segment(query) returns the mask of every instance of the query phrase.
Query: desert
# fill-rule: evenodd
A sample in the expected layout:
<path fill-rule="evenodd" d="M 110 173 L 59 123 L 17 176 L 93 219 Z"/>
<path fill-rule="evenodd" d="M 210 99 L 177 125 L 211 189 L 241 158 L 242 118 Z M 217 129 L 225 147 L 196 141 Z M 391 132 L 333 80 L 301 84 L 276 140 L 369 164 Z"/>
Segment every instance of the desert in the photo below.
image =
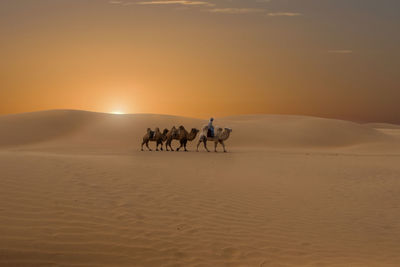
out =
<path fill-rule="evenodd" d="M 188 152 L 140 152 L 141 138 L 148 127 L 160 129 L 183 125 L 188 129 L 206 124 L 206 120 L 154 114 L 135 114 L 119 115 L 69 110 L 48 111 L 0 116 L 0 266 L 397 266 L 400 261 L 399 203 L 400 199 L 400 127 L 388 124 L 362 124 L 346 121 L 303 116 L 273 115 L 245 115 L 216 118 L 216 124 L 233 130 L 230 138 L 226 143 L 228 153 L 217 152 L 195 151 L 196 140 L 188 144 Z M 179 143 L 175 141 L 171 144 L 175 149 Z"/>
<path fill-rule="evenodd" d="M 400 267 L 400 18 L 400 1 L 353 0 L 64 0 L 0 0 L 0 267 L 272 267 Z"/>

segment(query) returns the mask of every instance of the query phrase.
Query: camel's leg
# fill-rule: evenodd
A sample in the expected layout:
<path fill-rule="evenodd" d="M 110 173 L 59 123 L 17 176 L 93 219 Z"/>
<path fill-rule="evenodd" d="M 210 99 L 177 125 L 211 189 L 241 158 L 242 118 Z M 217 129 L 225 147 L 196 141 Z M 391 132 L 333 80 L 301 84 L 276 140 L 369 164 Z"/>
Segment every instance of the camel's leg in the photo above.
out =
<path fill-rule="evenodd" d="M 185 140 L 184 143 L 184 151 L 188 152 L 186 151 L 188 151 L 186 147 L 187 144 L 187 140 Z"/>
<path fill-rule="evenodd" d="M 150 152 L 151 151 L 152 151 L 150 147 L 149 146 L 149 141 L 146 142 L 146 146 Z"/>
<path fill-rule="evenodd" d="M 175 150 L 178 151 L 184 146 L 184 140 L 180 140 L 180 147 Z"/>
<path fill-rule="evenodd" d="M 214 144 L 214 149 L 215 147 L 214 151 L 217 152 L 217 147 L 218 141 L 215 141 Z"/>
<path fill-rule="evenodd" d="M 172 141 L 171 139 L 168 143 L 168 147 L 169 146 L 171 151 L 175 151 L 174 150 L 172 147 Z"/>
<path fill-rule="evenodd" d="M 161 146 L 161 151 L 163 151 L 163 144 L 162 140 L 160 144 Z"/>
<path fill-rule="evenodd" d="M 195 151 L 199 152 L 199 146 L 202 141 L 200 140 L 199 139 L 197 146 L 197 150 Z"/>
<path fill-rule="evenodd" d="M 159 151 L 159 147 L 158 149 L 160 142 L 158 141 L 156 141 L 156 151 Z"/>
<path fill-rule="evenodd" d="M 205 138 L 203 141 L 205 149 L 208 151 L 206 152 L 210 152 L 207 147 L 207 141 Z"/>
<path fill-rule="evenodd" d="M 222 140 L 218 142 L 220 142 L 220 143 L 223 147 L 224 152 L 227 152 L 225 148 L 224 140 L 223 142 Z"/>
<path fill-rule="evenodd" d="M 144 151 L 143 146 L 145 143 L 145 141 L 143 141 L 141 145 L 141 151 Z"/>
<path fill-rule="evenodd" d="M 167 151 L 169 151 L 168 146 L 168 141 L 169 143 L 168 139 L 165 144 L 166 150 Z"/>
<path fill-rule="evenodd" d="M 206 150 L 209 152 L 207 148 L 206 142 L 207 144 L 207 140 L 204 136 L 200 138 L 197 145 L 197 152 L 199 151 L 199 147 L 201 143 L 203 143 Z"/>

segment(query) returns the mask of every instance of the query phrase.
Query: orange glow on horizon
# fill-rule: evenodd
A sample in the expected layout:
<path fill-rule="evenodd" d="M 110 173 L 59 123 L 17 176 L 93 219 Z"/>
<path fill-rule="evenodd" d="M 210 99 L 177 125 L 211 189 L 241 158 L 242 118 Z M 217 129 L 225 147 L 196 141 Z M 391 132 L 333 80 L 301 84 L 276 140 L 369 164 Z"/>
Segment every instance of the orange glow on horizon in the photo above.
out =
<path fill-rule="evenodd" d="M 2 37 L 0 44 L 0 114 L 16 113 L 52 109 L 75 109 L 105 112 L 170 114 L 201 118 L 212 116 L 265 113 L 310 115 L 354 120 L 400 122 L 398 107 L 400 76 L 394 59 L 400 53 L 394 43 L 399 23 L 380 18 L 380 25 L 385 25 L 386 35 L 375 36 L 377 31 L 368 30 L 369 35 L 354 35 L 353 25 L 365 25 L 366 29 L 375 28 L 373 19 L 367 20 L 354 10 L 351 18 L 352 24 L 344 25 L 346 18 L 336 21 L 342 9 L 318 5 L 327 15 L 323 18 L 309 10 L 282 11 L 279 3 L 250 3 L 243 1 L 241 9 L 229 7 L 233 3 L 216 3 L 218 12 L 207 12 L 207 7 L 189 7 L 179 10 L 167 5 L 128 5 L 98 1 L 73 1 L 41 2 L 22 0 L 1 2 L 0 8 L 9 15 L 0 19 L 0 33 Z M 329 36 L 325 27 L 340 24 L 342 31 L 330 31 Z M 269 16 L 261 10 L 278 9 Z"/>

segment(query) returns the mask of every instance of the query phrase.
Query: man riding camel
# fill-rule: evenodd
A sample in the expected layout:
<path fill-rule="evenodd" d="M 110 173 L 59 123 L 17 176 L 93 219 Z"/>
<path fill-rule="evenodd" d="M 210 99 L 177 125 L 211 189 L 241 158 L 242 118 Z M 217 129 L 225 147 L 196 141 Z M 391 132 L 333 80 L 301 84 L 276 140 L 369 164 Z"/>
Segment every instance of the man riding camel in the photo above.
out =
<path fill-rule="evenodd" d="M 208 124 L 208 134 L 209 136 L 207 137 L 214 137 L 214 128 L 213 124 L 214 118 L 210 118 L 210 120 Z"/>

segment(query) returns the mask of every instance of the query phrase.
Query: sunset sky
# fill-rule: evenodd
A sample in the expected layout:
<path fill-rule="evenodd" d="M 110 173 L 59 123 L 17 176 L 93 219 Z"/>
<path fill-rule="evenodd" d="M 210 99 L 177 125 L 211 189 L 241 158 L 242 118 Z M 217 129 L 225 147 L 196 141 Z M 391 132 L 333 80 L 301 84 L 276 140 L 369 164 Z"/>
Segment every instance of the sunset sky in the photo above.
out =
<path fill-rule="evenodd" d="M 204 118 L 211 116 L 256 113 L 310 115 L 359 121 L 380 121 L 400 123 L 400 0 L 156 0 L 0 0 L 0 114 L 17 113 L 53 109 L 78 109 L 103 112 L 146 113 L 162 113 Z"/>

